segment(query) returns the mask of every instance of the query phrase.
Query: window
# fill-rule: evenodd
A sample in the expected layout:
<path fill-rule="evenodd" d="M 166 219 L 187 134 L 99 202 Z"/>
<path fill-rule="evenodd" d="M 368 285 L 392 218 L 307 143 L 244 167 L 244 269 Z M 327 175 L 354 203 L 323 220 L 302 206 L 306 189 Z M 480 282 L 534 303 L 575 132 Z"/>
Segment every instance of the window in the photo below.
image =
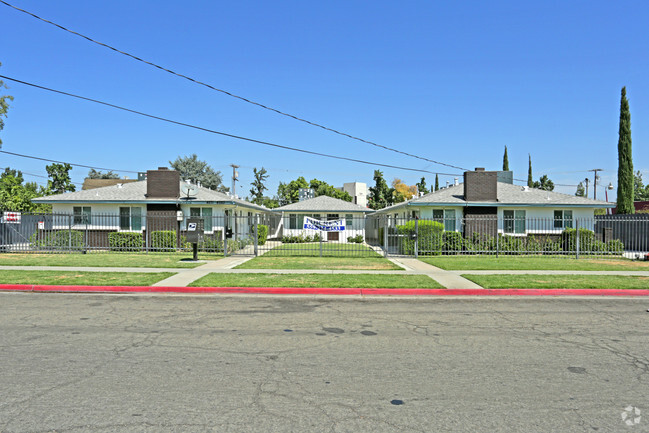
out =
<path fill-rule="evenodd" d="M 554 210 L 554 228 L 572 228 L 573 224 L 573 212 L 570 210 Z"/>
<path fill-rule="evenodd" d="M 120 207 L 120 230 L 132 230 L 139 231 L 142 229 L 141 208 L 137 207 Z"/>
<path fill-rule="evenodd" d="M 444 224 L 444 231 L 456 231 L 456 213 L 454 209 L 433 209 L 433 219 L 436 221 Z"/>
<path fill-rule="evenodd" d="M 304 215 L 294 214 L 290 214 L 289 217 L 289 229 L 302 229 L 303 225 Z"/>
<path fill-rule="evenodd" d="M 91 207 L 73 207 L 73 224 L 91 224 Z"/>
<path fill-rule="evenodd" d="M 521 234 L 525 234 L 526 231 L 525 226 L 525 218 L 526 218 L 524 210 L 503 210 L 503 227 L 505 233 Z"/>
<path fill-rule="evenodd" d="M 346 230 L 350 230 L 353 229 L 353 218 L 354 218 L 353 214 L 346 214 L 345 216 L 345 220 Z"/>
<path fill-rule="evenodd" d="M 202 217 L 204 222 L 204 232 L 211 232 L 213 229 L 212 212 L 212 208 L 190 208 L 190 217 L 198 218 Z"/>

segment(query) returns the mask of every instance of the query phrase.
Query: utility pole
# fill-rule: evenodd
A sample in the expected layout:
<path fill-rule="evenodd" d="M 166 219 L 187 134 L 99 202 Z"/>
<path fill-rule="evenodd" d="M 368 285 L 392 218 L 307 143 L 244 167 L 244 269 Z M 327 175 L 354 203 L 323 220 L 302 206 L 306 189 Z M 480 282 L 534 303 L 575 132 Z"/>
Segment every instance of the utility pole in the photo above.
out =
<path fill-rule="evenodd" d="M 232 195 L 235 196 L 236 194 L 236 183 L 238 180 L 238 171 L 235 169 L 239 168 L 239 166 L 234 164 L 230 164 L 230 165 L 233 169 L 232 182 Z"/>
<path fill-rule="evenodd" d="M 597 181 L 599 177 L 597 174 L 598 171 L 603 171 L 603 169 L 593 169 L 588 171 L 594 171 L 594 186 L 593 190 L 594 194 L 594 198 L 596 201 L 596 195 Z"/>
<path fill-rule="evenodd" d="M 584 180 L 585 184 L 585 197 L 588 198 L 589 184 L 590 181 L 589 178 L 585 178 Z"/>

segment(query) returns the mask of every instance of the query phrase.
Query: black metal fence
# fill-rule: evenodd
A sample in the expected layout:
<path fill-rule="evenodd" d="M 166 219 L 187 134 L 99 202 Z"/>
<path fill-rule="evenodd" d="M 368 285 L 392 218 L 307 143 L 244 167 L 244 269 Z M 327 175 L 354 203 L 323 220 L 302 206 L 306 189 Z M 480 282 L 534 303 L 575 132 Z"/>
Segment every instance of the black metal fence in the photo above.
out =
<path fill-rule="evenodd" d="M 203 216 L 204 234 L 198 245 L 198 251 L 231 255 L 371 257 L 477 254 L 502 255 L 609 256 L 634 258 L 649 253 L 649 216 L 600 216 L 593 218 L 517 218 L 514 212 L 510 218 L 475 216 L 429 219 L 416 219 L 382 215 L 360 216 L 345 215 L 335 224 L 305 225 L 307 215 L 267 214 Z M 192 246 L 187 239 L 187 216 L 178 217 L 175 213 L 151 216 L 131 214 L 22 214 L 5 212 L 0 221 L 0 249 L 4 252 L 51 252 L 55 253 L 115 251 L 164 252 L 191 251 Z"/>
<path fill-rule="evenodd" d="M 649 221 L 645 218 L 618 218 L 614 216 L 587 218 L 532 218 L 518 217 L 514 211 L 508 219 L 494 216 L 472 216 L 430 219 L 416 219 L 385 215 L 369 216 L 366 227 L 366 239 L 369 244 L 381 249 L 385 256 L 455 255 L 464 254 L 509 255 L 544 255 L 577 257 L 582 256 L 615 256 L 633 258 L 649 253 Z"/>

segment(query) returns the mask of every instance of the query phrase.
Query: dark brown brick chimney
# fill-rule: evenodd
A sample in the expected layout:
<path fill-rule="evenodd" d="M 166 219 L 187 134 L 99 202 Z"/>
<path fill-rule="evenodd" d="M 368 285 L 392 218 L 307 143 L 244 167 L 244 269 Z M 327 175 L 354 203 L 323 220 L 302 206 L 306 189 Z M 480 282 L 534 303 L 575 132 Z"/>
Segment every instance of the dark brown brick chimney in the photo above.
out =
<path fill-rule="evenodd" d="M 477 167 L 474 171 L 468 171 L 464 173 L 464 196 L 466 201 L 497 201 L 497 182 L 498 172 L 494 171 L 485 171 L 485 169 L 481 167 Z"/>
<path fill-rule="evenodd" d="M 180 194 L 180 173 L 174 170 L 170 170 L 166 167 L 159 167 L 158 170 L 147 170 L 147 198 L 170 198 L 177 199 Z"/>

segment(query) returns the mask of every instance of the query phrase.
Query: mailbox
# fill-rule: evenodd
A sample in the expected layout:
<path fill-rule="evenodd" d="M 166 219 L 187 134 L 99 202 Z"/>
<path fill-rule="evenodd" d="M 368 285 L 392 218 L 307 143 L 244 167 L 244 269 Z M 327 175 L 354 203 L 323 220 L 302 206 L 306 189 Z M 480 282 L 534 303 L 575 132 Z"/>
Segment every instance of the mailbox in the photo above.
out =
<path fill-rule="evenodd" d="M 187 224 L 186 237 L 188 242 L 196 244 L 203 241 L 204 229 L 204 220 L 201 218 L 187 218 Z"/>

